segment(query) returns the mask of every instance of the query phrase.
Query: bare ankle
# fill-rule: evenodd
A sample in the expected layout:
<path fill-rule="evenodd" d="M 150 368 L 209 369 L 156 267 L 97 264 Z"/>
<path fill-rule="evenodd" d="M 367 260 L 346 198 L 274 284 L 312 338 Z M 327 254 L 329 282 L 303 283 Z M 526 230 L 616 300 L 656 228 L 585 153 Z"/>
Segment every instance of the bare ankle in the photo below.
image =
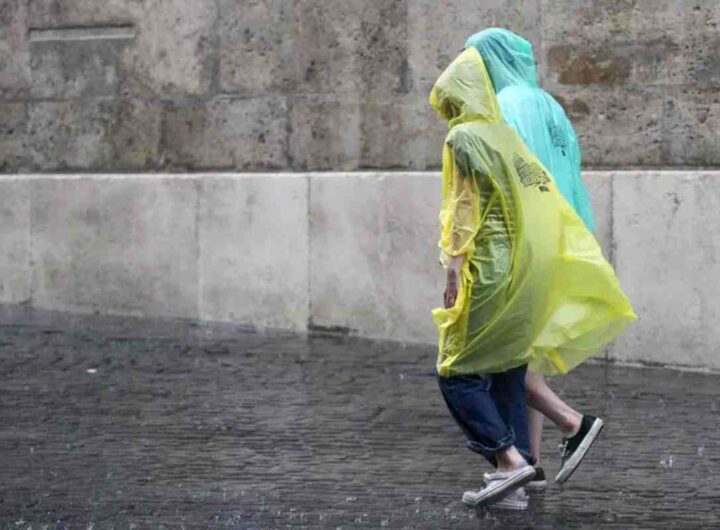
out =
<path fill-rule="evenodd" d="M 503 472 L 511 471 L 527 465 L 526 461 L 513 445 L 509 448 L 496 455 L 496 458 L 498 466 L 498 471 Z"/>
<path fill-rule="evenodd" d="M 579 431 L 581 426 L 582 420 L 582 415 L 578 413 L 573 413 L 575 414 L 568 415 L 562 429 L 561 429 L 565 438 L 570 438 L 576 435 Z"/>

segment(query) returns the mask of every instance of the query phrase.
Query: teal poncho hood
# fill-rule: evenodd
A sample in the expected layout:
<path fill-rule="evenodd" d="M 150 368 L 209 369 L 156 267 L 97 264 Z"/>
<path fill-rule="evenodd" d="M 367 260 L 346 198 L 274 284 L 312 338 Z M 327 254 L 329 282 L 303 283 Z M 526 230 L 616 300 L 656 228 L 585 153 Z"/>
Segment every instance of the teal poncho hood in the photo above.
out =
<path fill-rule="evenodd" d="M 494 86 L 497 93 L 510 85 L 519 85 L 538 86 L 536 66 L 531 43 L 519 36 L 507 30 L 499 28 L 490 28 L 473 35 L 467 40 L 465 48 L 474 47 L 479 51 L 484 60 Z"/>
<path fill-rule="evenodd" d="M 465 48 L 475 48 L 480 54 L 485 64 L 497 95 L 504 120 L 516 130 L 533 153 L 545 166 L 554 178 L 561 193 L 575 209 L 590 230 L 594 230 L 592 208 L 587 191 L 581 179 L 580 164 L 580 150 L 575 132 L 564 111 L 557 101 L 538 86 L 536 66 L 531 43 L 508 30 L 499 28 L 490 28 L 473 35 L 467 40 Z"/>

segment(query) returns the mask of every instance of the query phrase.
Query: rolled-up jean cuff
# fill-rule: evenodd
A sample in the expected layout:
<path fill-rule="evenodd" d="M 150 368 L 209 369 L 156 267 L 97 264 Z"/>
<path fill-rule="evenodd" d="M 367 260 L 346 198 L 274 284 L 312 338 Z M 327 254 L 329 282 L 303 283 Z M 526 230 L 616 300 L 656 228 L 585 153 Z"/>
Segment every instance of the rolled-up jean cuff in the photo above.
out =
<path fill-rule="evenodd" d="M 515 444 L 515 436 L 513 430 L 511 430 L 492 447 L 486 446 L 476 441 L 468 439 L 466 441 L 468 448 L 472 451 L 480 454 L 491 461 L 495 461 L 495 455 L 507 449 Z"/>

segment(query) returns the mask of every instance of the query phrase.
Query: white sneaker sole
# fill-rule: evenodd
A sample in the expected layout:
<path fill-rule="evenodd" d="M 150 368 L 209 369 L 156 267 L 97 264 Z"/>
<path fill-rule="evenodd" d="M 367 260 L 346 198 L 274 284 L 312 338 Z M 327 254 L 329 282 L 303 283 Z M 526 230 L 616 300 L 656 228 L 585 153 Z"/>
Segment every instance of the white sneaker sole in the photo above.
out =
<path fill-rule="evenodd" d="M 535 493 L 542 492 L 546 490 L 547 483 L 546 479 L 541 481 L 533 481 L 529 482 L 524 486 L 526 491 Z"/>
<path fill-rule="evenodd" d="M 555 478 L 555 483 L 562 484 L 568 480 L 577 468 L 600 433 L 604 425 L 602 419 L 596 418 L 588 433 L 578 447 L 559 472 Z"/>
<path fill-rule="evenodd" d="M 465 492 L 462 497 L 462 502 L 466 507 L 471 508 L 490 505 L 502 499 L 514 490 L 527 484 L 535 475 L 535 470 L 530 466 L 526 466 L 523 472 L 516 475 L 491 491 L 482 490 L 486 494 L 478 496 L 477 492 Z"/>
<path fill-rule="evenodd" d="M 511 500 L 506 498 L 498 501 L 490 506 L 488 507 L 492 509 L 514 511 L 524 511 L 528 509 L 528 501 Z"/>

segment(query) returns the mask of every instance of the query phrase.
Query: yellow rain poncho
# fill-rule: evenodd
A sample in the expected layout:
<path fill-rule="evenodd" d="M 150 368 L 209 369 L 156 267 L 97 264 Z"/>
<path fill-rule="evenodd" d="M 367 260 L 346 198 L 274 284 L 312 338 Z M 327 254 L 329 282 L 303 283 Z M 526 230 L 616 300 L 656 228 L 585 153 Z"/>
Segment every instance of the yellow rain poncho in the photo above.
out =
<path fill-rule="evenodd" d="M 433 310 L 433 318 L 439 329 L 438 373 L 442 376 L 497 373 L 528 363 L 531 369 L 547 375 L 565 373 L 592 355 L 621 332 L 625 325 L 637 317 L 622 291 L 612 268 L 605 260 L 596 240 L 558 190 L 551 176 L 525 145 L 513 128 L 504 123 L 486 68 L 477 50 L 471 47 L 459 55 L 438 79 L 429 98 L 434 109 L 449 122 L 450 131 L 444 144 L 440 244 L 444 258 L 465 255 L 457 298 L 453 308 Z"/>

